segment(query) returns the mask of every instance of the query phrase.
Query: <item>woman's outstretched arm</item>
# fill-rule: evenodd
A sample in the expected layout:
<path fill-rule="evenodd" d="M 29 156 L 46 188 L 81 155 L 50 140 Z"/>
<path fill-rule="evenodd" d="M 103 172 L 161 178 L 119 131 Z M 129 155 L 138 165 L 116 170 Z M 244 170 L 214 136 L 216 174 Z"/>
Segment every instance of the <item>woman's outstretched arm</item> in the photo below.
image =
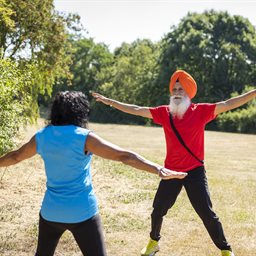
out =
<path fill-rule="evenodd" d="M 132 167 L 152 173 L 157 174 L 163 179 L 169 179 L 176 178 L 180 179 L 184 178 L 187 174 L 185 173 L 173 171 L 165 168 L 161 166 L 146 159 L 140 155 L 134 152 L 124 149 L 105 140 L 93 133 L 90 133 L 88 136 L 85 147 L 85 151 L 89 151 L 98 156 L 108 159 L 121 162 Z"/>
<path fill-rule="evenodd" d="M 30 141 L 26 143 L 17 150 L 12 151 L 8 153 L 1 157 L 0 158 L 0 167 L 5 167 L 16 164 L 17 163 L 26 159 L 30 158 L 36 154 L 36 143 L 35 136 L 33 136 L 30 140 Z"/>

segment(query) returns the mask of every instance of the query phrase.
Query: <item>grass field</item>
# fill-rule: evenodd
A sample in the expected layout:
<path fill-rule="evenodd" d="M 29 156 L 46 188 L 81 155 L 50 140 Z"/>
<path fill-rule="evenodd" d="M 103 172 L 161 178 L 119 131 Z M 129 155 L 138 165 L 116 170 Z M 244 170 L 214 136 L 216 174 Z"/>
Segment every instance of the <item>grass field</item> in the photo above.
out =
<path fill-rule="evenodd" d="M 206 166 L 208 178 L 214 209 L 222 221 L 227 239 L 232 245 L 237 256 L 256 255 L 256 136 L 214 132 L 206 132 Z M 152 203 L 159 181 L 159 177 L 113 162 L 94 157 L 93 164 L 93 180 L 100 207 L 108 255 L 113 256 L 132 256 L 139 255 L 140 250 L 147 242 L 150 229 L 150 215 L 152 208 Z M 38 213 L 45 188 L 45 180 L 43 163 L 38 155 L 15 166 L 0 170 L 0 255 L 7 256 L 21 256 L 34 255 L 37 238 Z M 161 249 L 157 256 L 219 256 L 219 251 L 215 248 L 201 222 L 192 208 L 183 189 L 175 205 L 168 213 L 163 223 L 162 236 L 160 243 Z M 135 151 L 155 162 L 163 163 L 165 152 L 165 146 L 162 128 L 136 126 L 91 124 L 90 128 L 102 137 L 121 146 Z M 77 256 L 81 254 L 71 234 L 66 232 L 59 243 L 55 255 L 62 256 Z M 23 142 L 31 137 L 38 127 L 31 127 L 24 132 Z"/>

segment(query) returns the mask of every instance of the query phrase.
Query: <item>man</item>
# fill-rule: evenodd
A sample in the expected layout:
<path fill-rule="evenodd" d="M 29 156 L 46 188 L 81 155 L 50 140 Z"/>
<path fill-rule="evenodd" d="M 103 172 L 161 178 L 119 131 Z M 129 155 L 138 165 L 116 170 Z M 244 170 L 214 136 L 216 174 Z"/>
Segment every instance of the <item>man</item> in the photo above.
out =
<path fill-rule="evenodd" d="M 150 240 L 146 247 L 142 249 L 141 255 L 146 256 L 154 255 L 159 249 L 158 241 L 160 240 L 160 234 L 163 218 L 174 204 L 183 186 L 193 207 L 203 222 L 213 242 L 221 251 L 221 256 L 235 256 L 225 237 L 221 223 L 212 208 L 206 176 L 203 162 L 204 156 L 204 133 L 205 125 L 212 120 L 219 114 L 238 107 L 255 98 L 256 94 L 256 89 L 249 92 L 222 102 L 211 104 L 202 103 L 198 104 L 191 103 L 191 99 L 196 95 L 197 89 L 197 85 L 193 77 L 183 70 L 177 70 L 172 76 L 170 82 L 170 90 L 171 96 L 169 106 L 162 106 L 151 108 L 122 103 L 105 97 L 97 93 L 92 94 L 96 100 L 127 113 L 153 119 L 155 123 L 162 125 L 164 130 L 167 149 L 165 161 L 165 167 L 177 171 L 189 173 L 184 180 L 177 180 L 161 181 L 154 199 L 151 217 L 151 225 Z"/>

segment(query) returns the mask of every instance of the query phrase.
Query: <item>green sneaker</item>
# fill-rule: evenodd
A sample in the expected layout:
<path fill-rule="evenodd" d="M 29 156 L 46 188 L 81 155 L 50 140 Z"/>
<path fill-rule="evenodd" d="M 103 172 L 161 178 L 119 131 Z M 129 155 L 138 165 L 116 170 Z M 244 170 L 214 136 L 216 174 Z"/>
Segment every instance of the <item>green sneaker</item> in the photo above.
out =
<path fill-rule="evenodd" d="M 228 250 L 222 250 L 221 252 L 221 256 L 235 256 L 233 252 Z"/>
<path fill-rule="evenodd" d="M 150 239 L 146 247 L 144 247 L 141 251 L 141 256 L 154 256 L 159 250 L 159 248 L 158 241 L 157 241 Z"/>

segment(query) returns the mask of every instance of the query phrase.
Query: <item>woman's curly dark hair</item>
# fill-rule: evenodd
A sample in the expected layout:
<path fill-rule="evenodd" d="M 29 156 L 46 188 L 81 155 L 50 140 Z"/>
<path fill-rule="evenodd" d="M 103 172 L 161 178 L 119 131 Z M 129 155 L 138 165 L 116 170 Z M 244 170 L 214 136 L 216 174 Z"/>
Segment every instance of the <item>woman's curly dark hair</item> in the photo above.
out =
<path fill-rule="evenodd" d="M 87 128 L 88 124 L 89 108 L 89 102 L 86 96 L 82 92 L 76 91 L 63 91 L 57 93 L 52 104 L 50 116 L 50 124 L 55 126 L 66 125 L 73 125 L 78 126 L 83 128 Z"/>

